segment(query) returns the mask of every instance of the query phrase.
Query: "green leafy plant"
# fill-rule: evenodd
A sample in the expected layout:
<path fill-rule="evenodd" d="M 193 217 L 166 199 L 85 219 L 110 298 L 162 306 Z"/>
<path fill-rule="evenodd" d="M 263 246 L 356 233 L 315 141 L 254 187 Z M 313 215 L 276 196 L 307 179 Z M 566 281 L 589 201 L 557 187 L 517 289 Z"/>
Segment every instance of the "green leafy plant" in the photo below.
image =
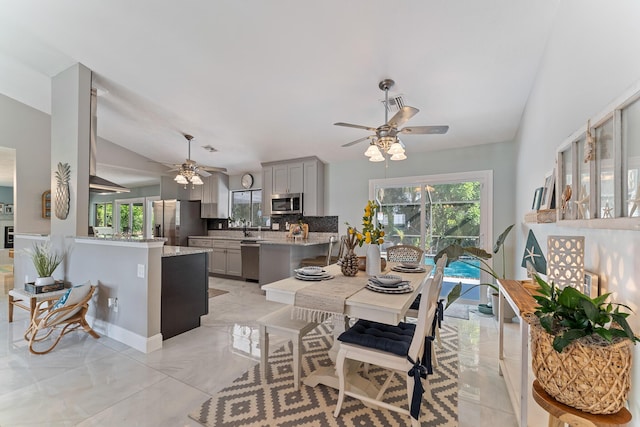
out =
<path fill-rule="evenodd" d="M 50 277 L 65 257 L 52 249 L 49 243 L 36 244 L 36 242 L 31 250 L 27 249 L 26 252 L 30 257 L 39 277 Z"/>
<path fill-rule="evenodd" d="M 492 258 L 492 254 L 480 248 L 467 246 L 462 246 L 458 243 L 454 243 L 444 248 L 435 255 L 434 262 L 437 262 L 443 255 L 447 254 L 447 265 L 453 262 L 458 261 L 481 270 L 491 275 L 494 279 L 505 278 L 505 255 L 502 251 L 503 265 L 503 270 L 501 276 L 495 271 L 487 261 Z M 479 286 L 488 286 L 498 292 L 498 287 L 493 283 L 482 283 L 472 286 L 463 292 L 461 282 L 454 286 L 447 296 L 447 303 L 445 308 L 453 303 L 462 296 Z M 493 248 L 493 253 L 497 254 L 503 246 L 506 239 L 509 233 L 515 224 L 511 224 L 499 236 Z M 467 257 L 480 261 L 479 266 L 472 263 L 462 257 Z"/>
<path fill-rule="evenodd" d="M 535 313 L 545 331 L 554 336 L 553 347 L 558 353 L 574 341 L 583 337 L 595 335 L 602 337 L 606 342 L 611 342 L 616 338 L 628 338 L 633 342 L 640 341 L 634 334 L 626 319 L 630 314 L 619 311 L 621 306 L 631 311 L 628 306 L 621 304 L 606 302 L 611 294 L 607 293 L 592 299 L 569 285 L 560 291 L 554 283 L 549 284 L 536 275 L 535 279 L 540 287 L 539 294 L 533 296 L 539 305 Z"/>

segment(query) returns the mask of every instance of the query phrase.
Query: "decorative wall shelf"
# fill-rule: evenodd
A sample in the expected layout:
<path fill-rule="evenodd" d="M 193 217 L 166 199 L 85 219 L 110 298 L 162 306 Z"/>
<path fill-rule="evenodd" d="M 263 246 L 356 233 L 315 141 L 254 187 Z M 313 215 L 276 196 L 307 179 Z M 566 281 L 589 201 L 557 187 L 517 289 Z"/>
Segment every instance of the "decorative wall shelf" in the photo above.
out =
<path fill-rule="evenodd" d="M 544 209 L 542 210 L 537 210 L 526 213 L 524 219 L 525 223 L 552 223 L 556 222 L 557 213 L 556 209 Z"/>
<path fill-rule="evenodd" d="M 42 194 L 42 218 L 51 219 L 51 192 L 52 191 L 48 190 L 44 192 Z"/>

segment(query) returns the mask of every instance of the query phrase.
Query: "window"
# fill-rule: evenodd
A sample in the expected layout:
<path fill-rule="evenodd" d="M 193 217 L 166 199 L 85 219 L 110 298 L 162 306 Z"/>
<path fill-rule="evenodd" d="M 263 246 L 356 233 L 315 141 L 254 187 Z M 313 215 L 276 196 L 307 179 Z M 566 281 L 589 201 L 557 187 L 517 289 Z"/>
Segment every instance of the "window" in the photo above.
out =
<path fill-rule="evenodd" d="M 115 232 L 136 237 L 144 237 L 145 213 L 145 202 L 144 198 L 132 199 L 116 200 L 116 209 L 119 215 L 117 224 L 117 228 Z"/>
<path fill-rule="evenodd" d="M 95 219 L 94 224 L 98 227 L 111 227 L 113 223 L 113 217 L 112 213 L 113 209 L 113 204 L 109 202 L 110 203 L 95 203 Z"/>
<path fill-rule="evenodd" d="M 231 218 L 238 223 L 244 222 L 248 225 L 261 225 L 261 202 L 262 190 L 254 190 L 231 191 Z"/>
<path fill-rule="evenodd" d="M 369 197 L 378 201 L 381 206 L 377 220 L 385 226 L 385 242 L 382 249 L 392 245 L 403 244 L 418 246 L 425 251 L 425 263 L 433 265 L 433 258 L 439 250 L 452 243 L 458 242 L 464 246 L 476 246 L 491 251 L 493 242 L 484 238 L 491 235 L 490 216 L 492 177 L 491 171 L 440 175 L 371 180 Z M 442 293 L 446 294 L 458 282 L 463 282 L 463 291 L 477 283 L 490 281 L 491 277 L 480 277 L 486 275 L 477 268 L 461 262 L 454 262 L 445 269 L 445 282 Z M 478 287 L 465 295 L 465 303 L 476 303 L 486 299 Z"/>

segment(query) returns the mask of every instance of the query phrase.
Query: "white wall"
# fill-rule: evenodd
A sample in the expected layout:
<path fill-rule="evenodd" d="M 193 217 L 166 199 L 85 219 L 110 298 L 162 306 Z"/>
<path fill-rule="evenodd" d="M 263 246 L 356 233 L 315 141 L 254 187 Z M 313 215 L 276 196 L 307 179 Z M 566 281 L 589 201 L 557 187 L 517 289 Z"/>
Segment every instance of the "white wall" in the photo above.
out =
<path fill-rule="evenodd" d="M 613 292 L 615 300 L 627 304 L 637 312 L 640 308 L 640 234 L 636 231 L 594 230 L 563 227 L 553 224 L 538 225 L 522 224 L 523 215 L 530 209 L 532 196 L 535 188 L 543 185 L 545 173 L 554 167 L 556 149 L 570 134 L 586 124 L 587 119 L 598 113 L 640 78 L 640 24 L 640 2 L 629 0 L 610 2 L 591 0 L 567 0 L 559 3 L 557 20 L 525 111 L 516 141 L 518 145 L 515 208 L 518 225 L 515 257 L 522 256 L 527 231 L 531 227 L 542 247 L 546 248 L 547 235 L 582 235 L 586 237 L 585 268 L 600 275 L 600 279 L 609 292 Z M 636 361 L 631 402 L 635 426 L 640 425 L 640 371 L 637 367 L 640 353 L 637 345 L 635 351 Z M 629 319 L 636 333 L 640 332 L 640 316 L 634 315 Z M 525 277 L 524 269 L 518 269 L 518 277 Z"/>

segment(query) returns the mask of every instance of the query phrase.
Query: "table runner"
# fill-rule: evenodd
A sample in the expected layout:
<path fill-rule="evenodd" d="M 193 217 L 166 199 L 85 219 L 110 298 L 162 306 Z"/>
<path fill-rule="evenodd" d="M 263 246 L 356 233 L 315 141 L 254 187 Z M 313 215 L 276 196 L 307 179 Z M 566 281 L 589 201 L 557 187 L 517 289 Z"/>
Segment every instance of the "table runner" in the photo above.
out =
<path fill-rule="evenodd" d="M 346 299 L 366 287 L 366 279 L 356 280 L 342 276 L 336 276 L 335 279 L 314 283 L 296 292 L 292 317 L 310 322 L 321 323 L 334 316 L 344 316 Z"/>

